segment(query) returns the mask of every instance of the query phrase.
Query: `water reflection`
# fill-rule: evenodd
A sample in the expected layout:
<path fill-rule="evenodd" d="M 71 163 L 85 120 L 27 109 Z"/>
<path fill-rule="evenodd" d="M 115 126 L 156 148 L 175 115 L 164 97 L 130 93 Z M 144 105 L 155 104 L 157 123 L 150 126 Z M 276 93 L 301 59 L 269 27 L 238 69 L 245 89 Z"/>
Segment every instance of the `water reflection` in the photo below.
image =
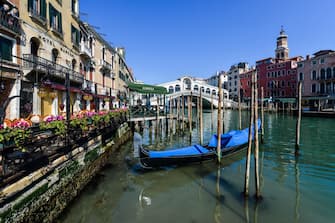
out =
<path fill-rule="evenodd" d="M 87 187 L 59 221 L 64 222 L 133 222 L 223 222 L 332 222 L 335 216 L 333 205 L 335 181 L 335 132 L 333 119 L 302 118 L 301 156 L 297 160 L 294 155 L 295 117 L 279 114 L 265 114 L 265 131 L 264 144 L 260 145 L 260 183 L 261 193 L 264 199 L 259 203 L 251 196 L 245 201 L 243 194 L 245 156 L 244 152 L 228 159 L 220 167 L 214 162 L 176 168 L 172 168 L 155 171 L 143 171 L 136 166 L 129 165 L 124 162 L 124 157 L 132 152 L 132 143 L 125 145 L 113 159 L 110 166 L 102 171 L 100 177 Z M 164 126 L 155 132 L 155 122 L 150 128 L 147 124 L 143 130 L 143 143 L 147 148 L 158 150 L 186 146 L 190 144 L 189 135 L 176 131 L 172 121 L 168 132 Z M 225 131 L 238 128 L 238 112 L 228 111 L 224 115 Z M 211 135 L 211 113 L 204 111 L 204 142 L 208 141 Z M 194 127 L 191 139 L 192 144 L 199 142 L 198 131 Z M 250 195 L 254 194 L 254 176 L 250 175 Z M 243 112 L 242 129 L 248 122 L 248 112 Z M 214 130 L 218 124 L 214 122 Z"/>

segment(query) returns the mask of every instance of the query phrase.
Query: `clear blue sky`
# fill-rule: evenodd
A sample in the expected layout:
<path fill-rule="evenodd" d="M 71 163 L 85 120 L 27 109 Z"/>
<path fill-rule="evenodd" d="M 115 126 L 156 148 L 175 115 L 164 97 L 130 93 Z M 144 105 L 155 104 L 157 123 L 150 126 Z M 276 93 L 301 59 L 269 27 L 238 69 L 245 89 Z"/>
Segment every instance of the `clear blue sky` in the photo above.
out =
<path fill-rule="evenodd" d="M 282 24 L 289 38 L 290 56 L 305 56 L 322 49 L 335 49 L 335 0 L 196 0 L 80 0 L 81 19 L 101 28 L 97 31 L 106 34 L 105 38 L 115 46 L 122 46 L 126 48 L 126 56 L 127 64 L 134 70 L 135 78 L 149 84 L 155 84 L 173 80 L 185 74 L 198 77 L 207 77 L 214 74 L 218 70 L 228 70 L 231 65 L 244 60 L 253 66 L 256 60 L 274 56 L 274 51 L 278 34 Z"/>

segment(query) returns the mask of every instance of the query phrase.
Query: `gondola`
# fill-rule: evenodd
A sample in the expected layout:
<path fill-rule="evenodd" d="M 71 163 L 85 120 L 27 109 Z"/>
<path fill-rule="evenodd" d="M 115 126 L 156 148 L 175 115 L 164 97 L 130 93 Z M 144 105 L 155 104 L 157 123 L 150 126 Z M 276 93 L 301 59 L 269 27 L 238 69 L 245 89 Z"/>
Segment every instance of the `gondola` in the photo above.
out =
<path fill-rule="evenodd" d="M 166 166 L 179 165 L 183 165 L 193 163 L 197 163 L 215 159 L 217 156 L 216 147 L 217 149 L 217 135 L 213 135 L 208 145 L 204 146 L 198 145 L 194 145 L 186 147 L 176 149 L 160 151 L 147 150 L 141 146 L 139 149 L 139 155 L 140 165 L 144 168 L 154 168 Z M 226 157 L 234 154 L 245 148 L 248 142 L 248 138 L 249 128 L 241 130 L 233 130 L 221 135 L 221 156 L 223 159 Z M 258 125 L 260 128 L 260 121 L 258 121 Z"/>

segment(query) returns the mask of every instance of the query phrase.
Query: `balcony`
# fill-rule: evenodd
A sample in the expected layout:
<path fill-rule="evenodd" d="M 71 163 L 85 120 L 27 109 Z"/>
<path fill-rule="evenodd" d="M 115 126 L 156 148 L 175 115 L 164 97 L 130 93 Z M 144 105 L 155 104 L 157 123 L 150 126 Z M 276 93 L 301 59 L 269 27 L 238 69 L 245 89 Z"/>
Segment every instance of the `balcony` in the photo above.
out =
<path fill-rule="evenodd" d="M 92 49 L 83 41 L 81 41 L 80 48 L 80 55 L 86 58 L 91 58 L 92 56 Z"/>
<path fill-rule="evenodd" d="M 106 61 L 102 59 L 100 61 L 101 70 L 106 71 L 110 71 L 112 69 L 111 64 L 110 64 Z"/>
<path fill-rule="evenodd" d="M 36 22 L 37 22 L 44 26 L 46 25 L 46 17 L 42 15 L 41 14 L 38 10 L 33 8 L 29 8 L 29 15 L 33 21 L 34 20 Z"/>
<path fill-rule="evenodd" d="M 0 25 L 1 29 L 3 29 L 15 35 L 21 35 L 21 25 L 19 20 L 17 17 L 10 15 L 9 15 L 2 11 L 0 11 Z"/>
<path fill-rule="evenodd" d="M 84 82 L 84 78 L 80 73 L 73 70 L 65 67 L 59 64 L 56 64 L 53 62 L 44 58 L 39 57 L 31 54 L 23 54 L 23 68 L 32 71 L 37 71 L 43 73 L 48 73 L 52 76 L 63 79 L 65 79 L 66 72 L 67 73 L 69 73 L 70 77 L 70 81 L 72 81 L 78 83 L 82 83 Z"/>

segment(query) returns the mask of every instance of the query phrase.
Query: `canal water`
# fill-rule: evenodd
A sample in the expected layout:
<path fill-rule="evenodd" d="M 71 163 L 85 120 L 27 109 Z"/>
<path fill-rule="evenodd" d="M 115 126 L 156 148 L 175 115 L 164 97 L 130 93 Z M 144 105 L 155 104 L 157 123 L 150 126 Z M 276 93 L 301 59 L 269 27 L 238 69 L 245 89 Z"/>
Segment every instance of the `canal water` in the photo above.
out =
<path fill-rule="evenodd" d="M 152 171 L 143 171 L 124 158 L 132 156 L 132 142 L 127 143 L 111 160 L 109 165 L 86 187 L 61 216 L 58 222 L 71 223 L 108 222 L 139 223 L 174 222 L 187 222 L 191 223 L 202 222 L 313 222 L 334 222 L 335 214 L 334 208 L 335 190 L 335 119 L 303 118 L 301 128 L 301 154 L 297 159 L 294 155 L 295 135 L 295 128 L 296 120 L 293 116 L 281 114 L 265 114 L 265 143 L 260 146 L 260 182 L 263 199 L 257 202 L 254 197 L 254 174 L 251 175 L 249 199 L 245 200 L 242 194 L 244 186 L 245 162 L 245 151 L 224 161 L 220 167 L 214 162 L 175 168 L 168 168 Z M 174 135 L 166 136 L 163 131 L 157 136 L 152 129 L 146 127 L 142 133 L 145 146 L 151 149 L 161 149 L 185 146 L 190 144 L 190 139 L 188 135 Z M 227 110 L 224 115 L 225 125 L 225 131 L 238 128 L 238 112 Z M 208 142 L 211 135 L 211 111 L 204 111 L 204 142 Z M 197 129 L 193 129 L 191 144 L 199 143 L 199 139 Z M 248 124 L 247 112 L 243 112 L 243 128 Z M 251 171 L 253 171 L 253 156 L 252 161 Z"/>

